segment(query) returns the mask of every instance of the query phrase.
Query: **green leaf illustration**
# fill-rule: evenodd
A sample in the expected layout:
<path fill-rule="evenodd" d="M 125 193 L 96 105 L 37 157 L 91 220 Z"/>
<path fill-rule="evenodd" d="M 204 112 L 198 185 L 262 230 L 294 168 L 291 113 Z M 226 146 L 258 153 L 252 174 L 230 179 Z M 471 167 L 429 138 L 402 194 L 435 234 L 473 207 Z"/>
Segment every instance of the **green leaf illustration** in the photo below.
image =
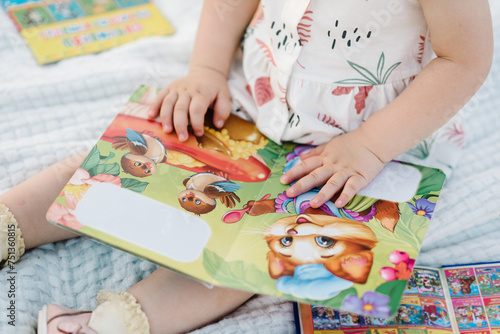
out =
<path fill-rule="evenodd" d="M 322 301 L 321 300 L 321 305 L 322 305 L 335 309 L 341 309 L 344 300 L 347 296 L 352 295 L 357 295 L 357 290 L 353 287 L 350 288 L 345 290 L 344 290 L 334 297 L 328 300 Z M 304 298 L 303 302 L 309 304 L 316 304 L 319 302 L 315 300 L 305 299 Z"/>
<path fill-rule="evenodd" d="M 205 269 L 210 276 L 215 277 L 215 276 L 223 261 L 223 259 L 214 252 L 211 251 L 207 249 L 204 249 L 203 260 L 203 264 Z"/>
<path fill-rule="evenodd" d="M 149 183 L 145 182 L 142 182 L 138 180 L 130 178 L 122 178 L 121 180 L 122 184 L 121 187 L 124 188 L 134 191 L 138 193 L 142 193 L 145 189 Z"/>
<path fill-rule="evenodd" d="M 356 85 L 373 85 L 373 82 L 369 80 L 359 79 L 346 79 L 344 80 L 343 80 L 335 82 L 336 84 L 347 85 L 345 86 Z"/>
<path fill-rule="evenodd" d="M 274 280 L 272 280 L 267 272 L 265 273 L 261 271 L 252 263 L 241 261 L 235 261 L 227 262 L 215 253 L 207 249 L 204 250 L 203 264 L 206 271 L 219 282 L 233 287 L 251 291 L 261 291 L 265 293 L 275 294 L 276 290 Z"/>
<path fill-rule="evenodd" d="M 112 152 L 109 152 L 111 153 L 107 156 L 100 155 L 100 162 L 98 163 L 102 164 L 106 163 L 106 162 L 111 159 L 116 155 Z"/>
<path fill-rule="evenodd" d="M 139 101 L 149 88 L 149 87 L 145 85 L 141 85 L 141 86 L 137 88 L 129 99 L 128 103 L 129 102 L 135 102 Z"/>
<path fill-rule="evenodd" d="M 117 162 L 112 164 L 100 164 L 93 168 L 89 170 L 88 171 L 91 177 L 95 176 L 99 174 L 105 174 L 109 175 L 118 176 L 120 172 L 120 168 Z"/>
<path fill-rule="evenodd" d="M 94 168 L 99 164 L 100 158 L 100 153 L 96 146 L 95 145 L 84 160 L 81 166 L 84 169 L 88 171 L 93 168 Z"/>
<path fill-rule="evenodd" d="M 426 168 L 421 166 L 415 165 L 411 165 L 419 170 L 422 176 L 420 181 L 418 190 L 417 191 L 416 196 L 421 195 L 428 194 L 432 192 L 439 194 L 446 177 L 442 171 L 438 169 Z"/>
<path fill-rule="evenodd" d="M 401 298 L 406 288 L 407 280 L 396 280 L 381 284 L 381 285 L 374 290 L 377 292 L 389 296 L 390 300 L 389 305 L 391 309 L 391 315 L 395 315 L 398 310 L 400 304 Z M 399 298 L 395 298 L 396 295 Z"/>
<path fill-rule="evenodd" d="M 393 64 L 387 71 L 383 77 L 383 80 L 382 78 L 381 83 L 385 84 L 387 81 L 390 75 L 394 70 L 397 67 L 402 63 L 400 62 Z"/>
<path fill-rule="evenodd" d="M 377 84 L 379 82 L 378 78 L 369 71 L 369 70 L 362 66 L 352 62 L 348 61 L 348 64 L 361 75 L 373 84 Z"/>
<path fill-rule="evenodd" d="M 414 147 L 408 151 L 408 154 L 421 160 L 423 160 L 429 156 L 429 146 L 427 142 L 423 141 L 418 144 Z"/>
<path fill-rule="evenodd" d="M 385 56 L 383 52 L 381 56 L 379 59 L 379 61 L 377 67 L 377 77 L 380 78 L 382 77 L 383 70 L 385 63 Z"/>
<path fill-rule="evenodd" d="M 389 67 L 384 74 L 385 60 L 385 54 L 382 52 L 379 58 L 377 66 L 376 75 L 364 67 L 348 60 L 347 61 L 350 67 L 360 74 L 364 79 L 359 78 L 347 79 L 335 82 L 333 82 L 337 84 L 348 85 L 376 85 L 385 84 L 392 73 L 402 62 L 398 62 Z"/>

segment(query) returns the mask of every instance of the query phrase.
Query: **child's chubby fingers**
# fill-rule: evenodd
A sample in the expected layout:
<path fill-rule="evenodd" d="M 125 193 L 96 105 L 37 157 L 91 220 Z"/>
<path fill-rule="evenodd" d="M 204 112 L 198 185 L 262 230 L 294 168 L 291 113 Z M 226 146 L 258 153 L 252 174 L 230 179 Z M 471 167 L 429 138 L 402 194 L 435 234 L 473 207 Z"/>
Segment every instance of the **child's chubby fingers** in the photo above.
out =
<path fill-rule="evenodd" d="M 207 110 L 211 103 L 211 99 L 203 95 L 198 94 L 192 97 L 189 107 L 189 115 L 190 123 L 194 132 L 195 136 L 202 136 L 204 131 L 204 125 L 205 115 Z"/>
<path fill-rule="evenodd" d="M 305 160 L 312 157 L 321 155 L 325 149 L 325 146 L 327 145 L 321 145 L 313 148 L 306 152 L 302 153 L 300 157 L 301 157 L 302 160 Z"/>
<path fill-rule="evenodd" d="M 178 98 L 173 109 L 173 124 L 179 140 L 182 142 L 188 140 L 188 133 L 187 129 L 189 122 L 188 116 L 189 108 L 191 100 L 191 96 L 188 94 L 181 94 Z"/>
<path fill-rule="evenodd" d="M 213 122 L 217 128 L 221 128 L 229 116 L 231 112 L 231 107 L 229 93 L 227 92 L 220 92 L 217 96 L 214 106 L 214 111 Z"/>
<path fill-rule="evenodd" d="M 302 159 L 301 157 L 301 162 L 293 167 L 283 175 L 280 179 L 281 183 L 285 184 L 289 184 L 294 181 L 306 175 L 312 171 L 322 166 L 322 160 L 318 157 L 314 157 L 307 159 Z"/>
<path fill-rule="evenodd" d="M 348 178 L 344 185 L 341 193 L 335 202 L 335 204 L 339 209 L 345 206 L 356 194 L 359 191 L 363 188 L 368 184 L 368 180 L 360 174 L 354 174 Z"/>
<path fill-rule="evenodd" d="M 299 178 L 286 192 L 289 197 L 295 197 L 301 194 L 310 190 L 315 187 L 320 187 L 324 185 L 332 175 L 332 171 L 327 168 L 323 166 L 312 170 Z"/>
<path fill-rule="evenodd" d="M 326 171 L 326 180 L 320 185 L 321 189 L 317 195 L 310 201 L 311 207 L 315 208 L 319 207 L 332 198 L 338 191 L 342 189 L 349 177 L 349 175 L 346 171 L 340 170 L 332 175 L 332 171 Z"/>
<path fill-rule="evenodd" d="M 148 112 L 148 116 L 149 118 L 153 118 L 157 117 L 160 113 L 160 110 L 163 103 L 164 98 L 168 95 L 170 89 L 166 88 L 162 90 L 155 96 L 155 97 L 152 103 L 150 104 Z"/>
<path fill-rule="evenodd" d="M 161 100 L 160 117 L 160 122 L 162 123 L 164 132 L 170 133 L 173 129 L 173 125 L 172 121 L 173 115 L 173 109 L 175 105 L 178 98 L 178 94 L 174 91 L 172 91 L 167 93 Z"/>

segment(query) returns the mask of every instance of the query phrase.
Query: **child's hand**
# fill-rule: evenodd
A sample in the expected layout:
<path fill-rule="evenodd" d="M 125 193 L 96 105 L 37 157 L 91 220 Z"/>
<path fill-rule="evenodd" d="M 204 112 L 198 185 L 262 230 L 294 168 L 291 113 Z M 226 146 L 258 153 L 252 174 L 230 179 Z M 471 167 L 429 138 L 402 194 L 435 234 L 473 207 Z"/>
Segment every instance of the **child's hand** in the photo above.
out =
<path fill-rule="evenodd" d="M 315 187 L 322 187 L 321 191 L 309 202 L 313 208 L 319 207 L 334 196 L 338 191 L 343 190 L 335 202 L 336 206 L 340 208 L 347 204 L 359 190 L 366 186 L 384 167 L 385 163 L 364 145 L 363 139 L 358 130 L 335 137 L 325 144 L 317 147 L 300 157 L 302 162 L 295 166 L 282 176 L 281 182 L 287 184 L 298 179 L 294 185 L 287 189 L 287 196 L 295 197 Z"/>
<path fill-rule="evenodd" d="M 191 69 L 187 75 L 173 82 L 161 91 L 154 100 L 148 115 L 151 119 L 160 115 L 160 120 L 163 125 L 164 132 L 171 133 L 174 129 L 180 141 L 184 141 L 188 139 L 188 124 L 191 124 L 193 131 L 196 136 L 201 136 L 204 131 L 204 119 L 208 108 L 213 105 L 214 113 L 213 123 L 218 127 L 222 127 L 230 112 L 230 103 L 226 77 L 221 73 L 214 69 L 207 67 L 197 66 Z"/>

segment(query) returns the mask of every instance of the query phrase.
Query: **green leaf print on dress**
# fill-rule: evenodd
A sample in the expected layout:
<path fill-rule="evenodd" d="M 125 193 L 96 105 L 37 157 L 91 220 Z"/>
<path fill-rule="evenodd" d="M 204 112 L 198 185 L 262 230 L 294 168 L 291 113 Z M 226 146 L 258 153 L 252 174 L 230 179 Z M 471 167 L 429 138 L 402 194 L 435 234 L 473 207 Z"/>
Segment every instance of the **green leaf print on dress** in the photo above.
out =
<path fill-rule="evenodd" d="M 347 61 L 350 66 L 364 78 L 359 78 L 347 79 L 335 82 L 335 84 L 350 85 L 378 85 L 385 84 L 393 71 L 397 67 L 402 63 L 398 62 L 390 66 L 384 73 L 385 61 L 385 56 L 383 51 L 378 62 L 376 74 L 372 73 L 371 71 L 364 67 L 348 60 Z"/>

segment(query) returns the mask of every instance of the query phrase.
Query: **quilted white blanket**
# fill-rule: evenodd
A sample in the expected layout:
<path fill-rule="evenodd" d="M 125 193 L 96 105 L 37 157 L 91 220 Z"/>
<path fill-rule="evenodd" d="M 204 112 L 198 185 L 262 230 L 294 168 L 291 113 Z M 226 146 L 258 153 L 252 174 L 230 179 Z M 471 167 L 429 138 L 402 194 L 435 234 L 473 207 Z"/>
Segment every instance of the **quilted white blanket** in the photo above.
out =
<path fill-rule="evenodd" d="M 5 13 L 0 10 L 0 194 L 46 167 L 62 159 L 90 149 L 135 88 L 141 84 L 161 86 L 186 72 L 201 6 L 201 0 L 178 1 L 156 1 L 163 13 L 173 24 L 177 32 L 169 37 L 154 37 L 140 40 L 99 54 L 79 57 L 42 67 L 37 64 Z M 500 1 L 491 0 L 497 42 L 494 67 L 485 85 L 463 111 L 466 119 L 468 135 L 467 151 L 452 177 L 447 180 L 418 260 L 418 264 L 435 266 L 500 260 L 500 13 Z M 6 310 L 11 299 L 6 288 L 8 276 L 5 270 L 0 271 L 0 333 L 35 333 L 36 313 L 43 305 L 51 302 L 82 309 L 95 308 L 95 297 L 99 289 L 123 290 L 148 275 L 156 268 L 153 264 L 85 238 L 71 240 L 43 246 L 28 252 L 16 266 L 16 327 L 7 325 Z M 220 321 L 195 331 L 196 334 L 215 333 L 291 333 L 295 331 L 291 303 L 273 297 L 257 296 Z"/>

